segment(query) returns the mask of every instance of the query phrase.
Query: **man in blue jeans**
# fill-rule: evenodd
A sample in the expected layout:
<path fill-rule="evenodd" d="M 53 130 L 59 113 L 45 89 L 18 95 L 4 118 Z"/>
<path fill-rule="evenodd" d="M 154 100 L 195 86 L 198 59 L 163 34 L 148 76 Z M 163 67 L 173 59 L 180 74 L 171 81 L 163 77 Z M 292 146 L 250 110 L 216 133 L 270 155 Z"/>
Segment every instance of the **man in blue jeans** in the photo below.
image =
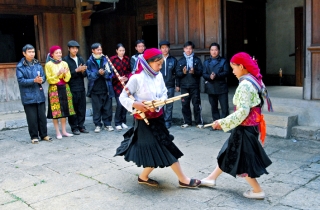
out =
<path fill-rule="evenodd" d="M 168 97 L 169 98 L 174 97 L 175 87 L 181 86 L 178 84 L 180 80 L 176 80 L 176 73 L 175 69 L 177 64 L 177 59 L 169 54 L 170 48 L 170 43 L 167 41 L 161 41 L 159 44 L 160 49 L 162 53 L 164 60 L 164 61 L 162 65 L 161 72 L 163 76 L 166 87 L 168 91 L 167 93 Z M 168 129 L 171 127 L 172 121 L 172 117 L 173 103 L 170 103 L 164 106 L 164 116 L 165 124 Z M 177 91 L 180 91 L 179 90 L 177 87 Z"/>

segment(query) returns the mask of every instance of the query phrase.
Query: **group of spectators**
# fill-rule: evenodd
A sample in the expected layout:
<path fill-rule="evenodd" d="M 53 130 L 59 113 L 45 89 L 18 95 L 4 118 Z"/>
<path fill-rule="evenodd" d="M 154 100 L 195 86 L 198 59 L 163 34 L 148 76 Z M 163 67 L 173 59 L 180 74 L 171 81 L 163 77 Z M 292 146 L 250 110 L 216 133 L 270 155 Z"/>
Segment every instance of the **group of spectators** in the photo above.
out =
<path fill-rule="evenodd" d="M 48 54 L 44 70 L 41 65 L 35 58 L 35 48 L 29 44 L 25 45 L 22 50 L 24 56 L 18 64 L 16 73 L 19 85 L 22 102 L 26 115 L 31 142 L 38 143 L 39 139 L 49 141 L 53 139 L 47 135 L 47 119 L 53 119 L 57 139 L 90 132 L 84 126 L 86 111 L 86 96 L 91 98 L 92 106 L 93 122 L 95 126 L 94 132 L 100 132 L 102 128 L 108 131 L 113 131 L 112 120 L 112 98 L 116 99 L 116 110 L 114 118 L 114 125 L 116 130 L 127 129 L 126 120 L 127 111 L 121 104 L 119 100 L 123 87 L 132 75 L 140 73 L 137 63 L 137 57 L 146 50 L 144 40 L 137 40 L 135 47 L 137 53 L 130 58 L 125 55 L 125 48 L 121 43 L 116 46 L 116 54 L 110 58 L 102 53 L 102 47 L 100 43 L 95 43 L 91 45 L 92 54 L 86 62 L 78 53 L 80 44 L 72 39 L 68 44 L 68 55 L 62 58 L 62 50 L 60 46 L 52 46 Z M 225 117 L 229 114 L 228 99 L 228 88 L 226 80 L 229 72 L 229 63 L 220 54 L 220 46 L 216 43 L 212 43 L 209 48 L 211 57 L 203 62 L 194 53 L 194 43 L 190 41 L 186 42 L 183 47 L 183 56 L 178 60 L 170 54 L 170 43 L 166 41 L 160 41 L 159 46 L 164 59 L 161 70 L 167 90 L 168 98 L 174 97 L 175 92 L 188 93 L 187 97 L 181 99 L 184 123 L 180 127 L 185 128 L 192 125 L 191 102 L 193 106 L 194 120 L 198 129 L 203 127 L 201 112 L 200 85 L 201 77 L 205 79 L 205 91 L 208 95 L 211 108 L 213 121 Z M 164 116 L 166 128 L 170 128 L 172 124 L 172 118 L 173 102 L 164 107 Z M 45 113 L 45 97 L 42 85 L 45 81 L 49 82 L 47 117 Z M 72 133 L 66 132 L 66 120 L 67 116 Z M 85 93 L 84 77 L 88 79 L 87 93 Z M 221 116 L 218 107 L 218 101 L 221 107 Z M 61 133 L 59 127 L 59 119 L 61 124 Z"/>

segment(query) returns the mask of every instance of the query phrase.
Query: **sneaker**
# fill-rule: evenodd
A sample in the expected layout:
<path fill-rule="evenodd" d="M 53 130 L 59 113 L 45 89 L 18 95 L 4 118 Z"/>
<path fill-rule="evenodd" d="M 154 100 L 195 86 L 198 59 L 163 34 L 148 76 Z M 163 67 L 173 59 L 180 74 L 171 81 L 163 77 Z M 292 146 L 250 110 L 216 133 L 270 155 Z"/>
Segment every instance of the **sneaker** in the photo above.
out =
<path fill-rule="evenodd" d="M 94 131 L 94 132 L 99 133 L 101 130 L 100 126 L 96 126 L 95 130 Z"/>
<path fill-rule="evenodd" d="M 189 124 L 185 124 L 181 125 L 181 128 L 186 128 L 190 126 Z"/>
<path fill-rule="evenodd" d="M 200 124 L 195 127 L 202 129 L 203 127 L 204 126 Z"/>
<path fill-rule="evenodd" d="M 122 130 L 122 129 L 121 125 L 119 125 L 115 127 L 117 131 L 118 129 L 118 131 Z"/>
<path fill-rule="evenodd" d="M 256 199 L 261 200 L 265 198 L 265 193 L 262 191 L 258 193 L 255 193 L 251 190 L 249 190 L 243 193 L 243 195 L 244 197 L 252 199 Z"/>
<path fill-rule="evenodd" d="M 128 129 L 128 126 L 124 123 L 121 124 L 121 125 L 123 129 Z"/>
<path fill-rule="evenodd" d="M 113 131 L 114 131 L 114 128 L 111 126 L 105 126 L 105 130 L 110 131 L 108 132 Z"/>

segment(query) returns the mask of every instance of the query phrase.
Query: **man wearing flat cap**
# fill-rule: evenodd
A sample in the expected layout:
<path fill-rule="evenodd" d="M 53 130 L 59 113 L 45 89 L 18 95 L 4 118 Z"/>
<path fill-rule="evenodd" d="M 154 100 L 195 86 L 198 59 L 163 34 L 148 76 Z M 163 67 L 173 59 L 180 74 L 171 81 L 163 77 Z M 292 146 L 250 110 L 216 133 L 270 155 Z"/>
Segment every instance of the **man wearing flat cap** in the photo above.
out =
<path fill-rule="evenodd" d="M 78 42 L 74 40 L 70 40 L 68 43 L 68 48 L 69 54 L 63 58 L 63 61 L 67 62 L 70 70 L 71 78 L 68 84 L 69 84 L 73 99 L 73 104 L 76 114 L 68 117 L 68 121 L 72 131 L 74 135 L 78 135 L 81 133 L 88 133 L 84 125 L 86 113 L 86 97 L 85 92 L 84 79 L 87 75 L 86 71 L 87 67 L 86 67 L 84 59 L 78 55 L 79 48 L 80 46 Z"/>

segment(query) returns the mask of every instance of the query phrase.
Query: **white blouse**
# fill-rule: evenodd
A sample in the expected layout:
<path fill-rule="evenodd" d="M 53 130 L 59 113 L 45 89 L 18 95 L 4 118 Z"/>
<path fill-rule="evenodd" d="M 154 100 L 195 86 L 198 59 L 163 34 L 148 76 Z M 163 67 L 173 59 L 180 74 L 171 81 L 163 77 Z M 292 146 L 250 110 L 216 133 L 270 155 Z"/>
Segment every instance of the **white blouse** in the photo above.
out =
<path fill-rule="evenodd" d="M 141 73 L 132 75 L 126 85 L 130 92 L 134 97 L 137 101 L 144 101 L 161 100 L 163 101 L 167 99 L 167 89 L 164 82 L 163 76 L 162 76 L 161 72 L 155 77 L 153 77 L 149 76 L 146 72 L 142 70 Z M 134 102 L 128 95 L 124 88 L 119 98 L 120 102 L 129 112 L 133 112 L 133 104 Z M 159 111 L 162 107 L 158 107 L 155 111 Z"/>

